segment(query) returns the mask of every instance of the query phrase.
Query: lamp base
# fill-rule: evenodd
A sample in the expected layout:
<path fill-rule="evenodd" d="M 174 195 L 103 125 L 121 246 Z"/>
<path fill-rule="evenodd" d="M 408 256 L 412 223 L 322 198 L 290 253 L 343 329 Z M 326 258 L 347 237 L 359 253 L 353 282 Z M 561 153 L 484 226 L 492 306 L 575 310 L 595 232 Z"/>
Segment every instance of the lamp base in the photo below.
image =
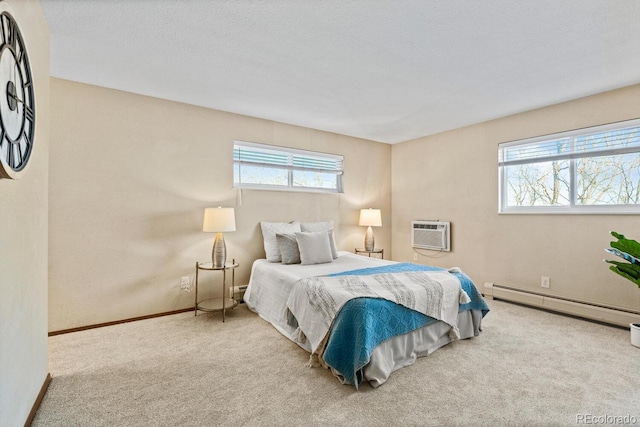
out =
<path fill-rule="evenodd" d="M 373 232 L 371 226 L 368 226 L 365 236 L 364 245 L 365 250 L 368 251 L 373 251 L 375 246 L 374 241 L 374 237 Z"/>
<path fill-rule="evenodd" d="M 212 262 L 213 268 L 223 268 L 226 262 L 226 245 L 222 233 L 218 232 L 216 235 L 212 251 Z"/>

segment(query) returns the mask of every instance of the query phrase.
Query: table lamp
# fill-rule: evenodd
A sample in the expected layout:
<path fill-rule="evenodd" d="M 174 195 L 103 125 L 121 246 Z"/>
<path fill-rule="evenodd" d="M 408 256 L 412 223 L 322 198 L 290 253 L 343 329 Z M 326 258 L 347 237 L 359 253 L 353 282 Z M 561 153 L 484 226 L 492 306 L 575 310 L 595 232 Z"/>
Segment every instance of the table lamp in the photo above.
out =
<path fill-rule="evenodd" d="M 361 209 L 360 213 L 359 226 L 368 226 L 365 236 L 364 246 L 366 251 L 374 251 L 374 237 L 373 232 L 371 226 L 381 226 L 381 213 L 380 209 L 370 209 Z"/>
<path fill-rule="evenodd" d="M 227 232 L 236 231 L 234 208 L 223 208 L 219 206 L 216 208 L 205 208 L 203 224 L 203 232 L 213 232 L 217 233 L 214 242 L 212 252 L 212 260 L 213 268 L 223 268 L 226 261 L 226 246 L 222 232 Z"/>

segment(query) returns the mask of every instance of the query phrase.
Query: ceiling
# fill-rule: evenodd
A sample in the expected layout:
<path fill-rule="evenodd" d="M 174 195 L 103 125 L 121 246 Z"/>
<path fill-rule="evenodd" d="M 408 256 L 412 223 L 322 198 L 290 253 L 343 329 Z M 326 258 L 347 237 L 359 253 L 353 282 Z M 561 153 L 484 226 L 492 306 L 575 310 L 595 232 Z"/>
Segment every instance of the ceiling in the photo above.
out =
<path fill-rule="evenodd" d="M 640 83 L 640 0 L 543 0 L 527 1 L 501 0 L 194 0 L 40 0 L 51 31 L 51 75 L 60 78 L 388 143 L 396 143 L 633 84 Z"/>

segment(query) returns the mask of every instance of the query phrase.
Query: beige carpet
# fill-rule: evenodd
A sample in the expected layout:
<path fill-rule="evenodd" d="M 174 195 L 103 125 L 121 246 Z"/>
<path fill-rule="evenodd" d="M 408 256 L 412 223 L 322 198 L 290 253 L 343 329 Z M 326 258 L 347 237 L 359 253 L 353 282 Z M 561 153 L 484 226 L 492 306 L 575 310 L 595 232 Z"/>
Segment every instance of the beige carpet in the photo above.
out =
<path fill-rule="evenodd" d="M 241 304 L 221 323 L 221 313 L 199 314 L 187 313 L 52 337 L 49 342 L 52 382 L 36 417 L 33 426 L 104 426 L 331 425 L 366 426 L 410 425 L 429 426 L 575 425 L 592 417 L 633 417 L 640 425 L 640 349 L 629 345 L 629 331 L 498 301 L 489 301 L 492 310 L 484 320 L 484 331 L 479 338 L 456 342 L 404 369 L 394 372 L 388 382 L 376 390 L 366 385 L 359 391 L 339 383 L 326 369 L 305 367 L 308 355 Z M 600 425 L 606 418 L 590 418 Z"/>

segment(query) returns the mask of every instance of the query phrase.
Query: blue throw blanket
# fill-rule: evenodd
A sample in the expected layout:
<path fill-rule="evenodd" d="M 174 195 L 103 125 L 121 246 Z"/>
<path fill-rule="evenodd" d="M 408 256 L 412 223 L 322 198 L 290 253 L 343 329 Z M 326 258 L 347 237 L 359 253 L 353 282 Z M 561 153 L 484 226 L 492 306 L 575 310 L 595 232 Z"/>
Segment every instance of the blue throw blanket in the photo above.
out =
<path fill-rule="evenodd" d="M 405 334 L 434 322 L 434 319 L 388 300 L 371 298 L 356 298 L 346 303 L 335 319 L 322 357 L 326 364 L 338 372 L 348 384 L 354 384 L 357 388 L 363 378 L 362 370 L 369 362 L 371 354 L 378 345 L 394 336 Z M 385 273 L 417 271 L 441 271 L 446 269 L 409 263 L 400 263 L 386 266 L 347 271 L 333 274 L 328 276 L 359 275 L 367 275 Z M 474 309 L 481 310 L 483 317 L 489 312 L 489 308 L 474 284 L 468 276 L 460 271 L 453 273 L 460 281 L 462 288 L 472 301 L 460 306 L 459 311 Z"/>

